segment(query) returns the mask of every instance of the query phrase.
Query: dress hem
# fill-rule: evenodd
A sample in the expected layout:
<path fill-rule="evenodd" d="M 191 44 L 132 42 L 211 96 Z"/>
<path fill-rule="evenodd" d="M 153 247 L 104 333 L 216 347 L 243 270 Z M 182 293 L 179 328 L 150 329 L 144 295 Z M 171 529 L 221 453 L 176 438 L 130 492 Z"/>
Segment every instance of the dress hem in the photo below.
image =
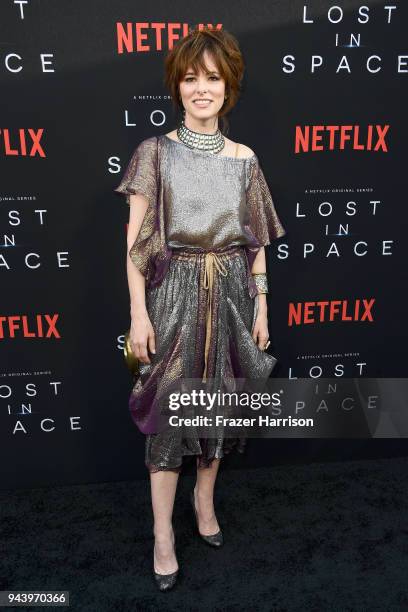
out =
<path fill-rule="evenodd" d="M 242 455 L 245 453 L 246 443 L 244 448 L 240 447 L 232 447 L 228 449 L 224 449 L 221 454 L 217 453 L 211 458 L 206 458 L 199 464 L 198 469 L 211 468 L 212 461 L 216 459 L 221 459 L 228 455 L 233 451 L 234 451 Z M 145 463 L 145 467 L 146 467 L 149 473 L 156 473 L 162 471 L 172 471 L 181 472 L 184 465 L 184 460 L 182 463 L 175 466 L 165 465 L 156 465 Z M 199 457 L 203 457 L 202 453 L 185 453 L 182 457 Z"/>

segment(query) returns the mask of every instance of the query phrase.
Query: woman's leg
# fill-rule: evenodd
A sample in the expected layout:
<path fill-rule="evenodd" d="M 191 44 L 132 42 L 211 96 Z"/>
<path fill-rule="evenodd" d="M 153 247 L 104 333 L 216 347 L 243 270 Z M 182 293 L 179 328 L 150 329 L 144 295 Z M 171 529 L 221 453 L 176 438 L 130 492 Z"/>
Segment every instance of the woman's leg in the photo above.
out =
<path fill-rule="evenodd" d="M 215 459 L 211 462 L 211 466 L 207 468 L 198 468 L 198 457 L 197 459 L 197 481 L 194 490 L 195 503 L 199 521 L 199 532 L 204 535 L 212 535 L 218 532 L 220 528 L 217 521 L 214 510 L 213 497 L 215 483 L 220 463 L 220 459 Z"/>
<path fill-rule="evenodd" d="M 150 474 L 152 504 L 154 519 L 154 527 L 153 532 L 155 537 L 154 556 L 154 564 L 156 572 L 162 574 L 174 573 L 178 568 L 177 560 L 174 548 L 174 535 L 172 521 L 173 508 L 179 473 L 172 470 L 161 470 Z"/>

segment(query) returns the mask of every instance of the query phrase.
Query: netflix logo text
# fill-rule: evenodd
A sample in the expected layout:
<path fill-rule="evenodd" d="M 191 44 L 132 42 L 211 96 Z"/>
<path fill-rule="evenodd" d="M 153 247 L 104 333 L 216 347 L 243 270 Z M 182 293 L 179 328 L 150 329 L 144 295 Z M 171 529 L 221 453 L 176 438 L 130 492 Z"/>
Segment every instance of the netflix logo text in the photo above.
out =
<path fill-rule="evenodd" d="M 19 338 L 30 339 L 51 339 L 49 338 L 62 339 L 57 327 L 57 321 L 60 315 L 58 314 L 37 314 L 33 315 L 0 315 L 0 340 L 10 340 Z"/>
<path fill-rule="evenodd" d="M 366 126 L 352 125 L 316 125 L 314 126 L 295 126 L 295 132 L 294 153 L 305 153 L 323 151 L 340 151 L 351 150 L 356 151 L 389 152 L 385 137 L 389 130 L 390 125 L 370 125 Z"/>
<path fill-rule="evenodd" d="M 10 130 L 6 128 L 2 128 L 0 131 L 0 145 L 4 155 L 7 157 L 11 156 L 18 157 L 46 157 L 45 151 L 40 142 L 44 132 L 43 128 L 37 129 L 27 128 L 19 128 L 14 130 Z"/>
<path fill-rule="evenodd" d="M 125 24 L 119 22 L 116 23 L 117 49 L 118 54 L 131 53 L 147 53 L 172 49 L 175 43 L 182 38 L 187 35 L 190 27 L 188 23 L 142 22 L 133 23 L 129 22 Z M 202 29 L 205 25 L 213 29 L 218 30 L 222 29 L 222 24 L 198 24 L 197 28 Z"/>
<path fill-rule="evenodd" d="M 332 322 L 363 323 L 370 323 L 374 322 L 374 318 L 372 310 L 375 302 L 374 298 L 368 299 L 344 300 L 317 301 L 290 303 L 288 313 L 288 327 L 312 324 L 322 324 Z"/>

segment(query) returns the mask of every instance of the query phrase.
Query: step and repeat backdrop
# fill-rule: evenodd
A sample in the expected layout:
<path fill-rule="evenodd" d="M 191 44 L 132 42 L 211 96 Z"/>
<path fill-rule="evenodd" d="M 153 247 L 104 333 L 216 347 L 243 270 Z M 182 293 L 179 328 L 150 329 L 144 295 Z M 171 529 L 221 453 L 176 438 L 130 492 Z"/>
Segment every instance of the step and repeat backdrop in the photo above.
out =
<path fill-rule="evenodd" d="M 131 324 L 125 262 L 128 209 L 124 199 L 114 192 L 131 155 L 141 140 L 177 127 L 170 97 L 163 84 L 163 63 L 166 52 L 192 28 L 200 24 L 229 30 L 238 38 L 247 67 L 241 99 L 231 115 L 229 138 L 247 144 L 257 153 L 287 235 L 267 248 L 271 352 L 280 360 L 272 375 L 287 379 L 407 377 L 406 287 L 407 283 L 407 137 L 408 3 L 301 1 L 208 2 L 201 4 L 184 2 L 109 0 L 28 0 L 24 2 L 3 0 L 0 9 L 1 128 L 0 247 L 1 299 L 0 352 L 1 488 L 145 478 L 144 439 L 131 420 L 127 404 L 133 382 L 123 356 L 124 335 Z M 245 458 L 228 458 L 232 467 L 357 457 L 389 456 L 407 453 L 406 438 L 350 439 L 282 439 L 252 440 Z"/>

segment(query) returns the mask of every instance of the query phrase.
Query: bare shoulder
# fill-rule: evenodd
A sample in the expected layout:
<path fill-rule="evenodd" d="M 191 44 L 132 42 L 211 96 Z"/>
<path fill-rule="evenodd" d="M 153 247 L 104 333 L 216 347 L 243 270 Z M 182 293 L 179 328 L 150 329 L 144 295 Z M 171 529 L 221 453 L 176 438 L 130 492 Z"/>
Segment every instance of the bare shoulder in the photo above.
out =
<path fill-rule="evenodd" d="M 253 156 L 254 155 L 254 151 L 249 147 L 245 145 L 240 143 L 239 145 L 238 152 L 238 157 L 245 158 L 249 158 Z"/>
<path fill-rule="evenodd" d="M 176 129 L 172 130 L 172 131 L 165 134 L 167 136 L 174 140 L 178 140 L 177 131 Z"/>
<path fill-rule="evenodd" d="M 255 152 L 251 148 L 244 144 L 235 142 L 226 138 L 225 139 L 227 145 L 231 155 L 233 156 L 237 155 L 238 158 L 249 158 L 253 156 Z"/>

